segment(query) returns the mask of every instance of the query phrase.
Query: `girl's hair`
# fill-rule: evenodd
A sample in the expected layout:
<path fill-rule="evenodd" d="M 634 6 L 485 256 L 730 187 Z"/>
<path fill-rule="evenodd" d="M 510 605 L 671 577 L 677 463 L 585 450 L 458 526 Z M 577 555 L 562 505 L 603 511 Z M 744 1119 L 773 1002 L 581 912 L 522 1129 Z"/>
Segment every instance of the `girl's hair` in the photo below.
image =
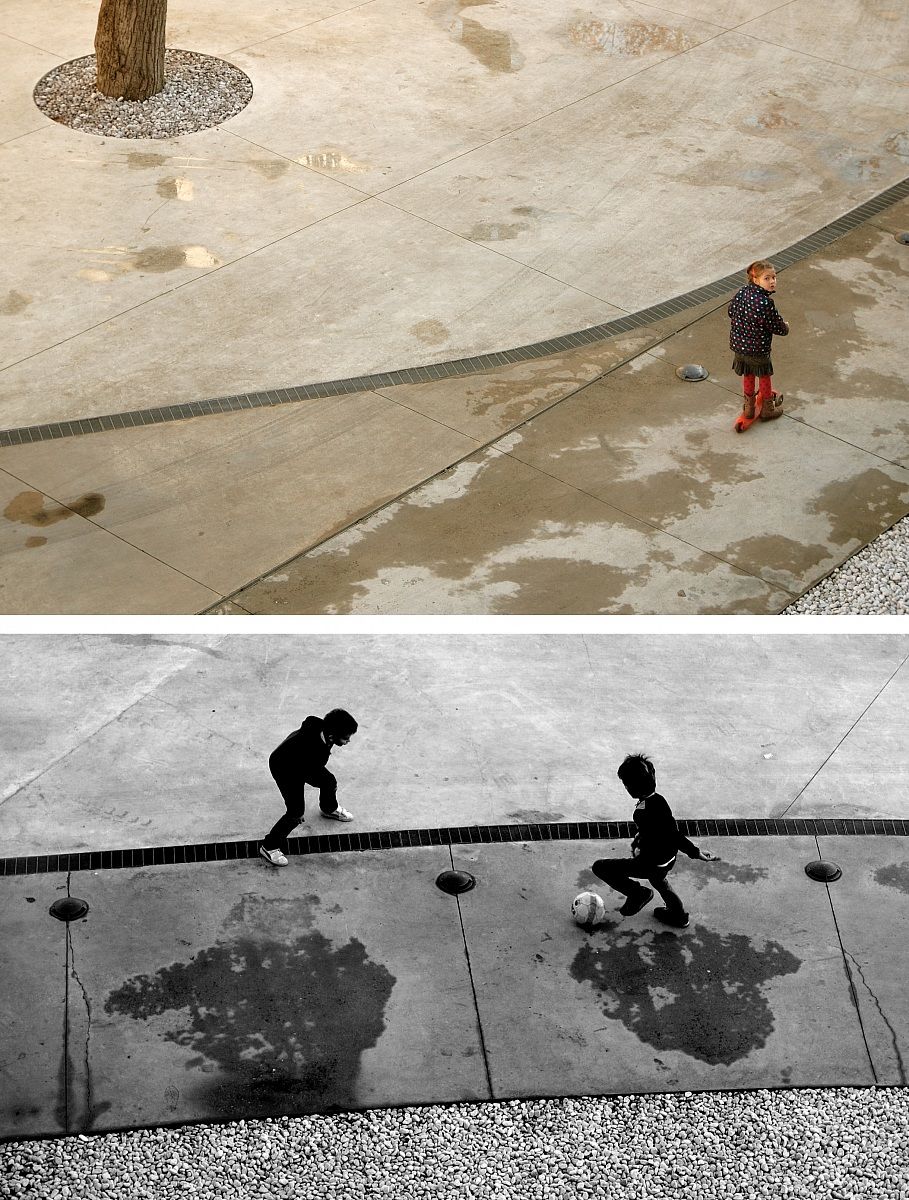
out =
<path fill-rule="evenodd" d="M 747 266 L 747 275 L 750 282 L 754 282 L 757 276 L 768 270 L 775 270 L 774 266 L 771 262 L 764 260 L 758 260 Z"/>

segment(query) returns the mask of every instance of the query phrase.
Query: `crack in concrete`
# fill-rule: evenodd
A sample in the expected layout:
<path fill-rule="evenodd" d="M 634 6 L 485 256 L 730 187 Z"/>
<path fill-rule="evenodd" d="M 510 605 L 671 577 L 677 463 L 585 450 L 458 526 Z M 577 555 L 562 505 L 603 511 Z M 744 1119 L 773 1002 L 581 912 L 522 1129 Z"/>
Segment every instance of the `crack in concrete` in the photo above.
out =
<path fill-rule="evenodd" d="M 84 1068 L 83 1091 L 83 1116 L 79 1127 L 81 1133 L 91 1130 L 97 1116 L 111 1106 L 107 1103 L 96 1106 L 94 1100 L 90 1051 L 90 1044 L 92 1029 L 92 1007 L 90 999 L 76 969 L 75 958 L 70 926 L 67 926 L 67 931 L 69 958 L 69 973 L 76 983 L 81 993 L 86 1012 L 86 1027 L 83 1054 Z M 67 1103 L 69 1100 L 69 1092 L 75 1089 L 68 1087 Z M 67 1117 L 69 1117 L 69 1104 L 67 1104 Z"/>
<path fill-rule="evenodd" d="M 890 1034 L 899 1073 L 901 1085 L 906 1085 L 909 1080 L 906 1073 L 905 1064 L 899 1046 L 896 1032 L 885 1014 L 879 1000 L 871 988 L 863 973 L 861 966 L 853 954 L 843 948 L 843 952 L 852 962 L 881 1017 L 883 1022 Z"/>

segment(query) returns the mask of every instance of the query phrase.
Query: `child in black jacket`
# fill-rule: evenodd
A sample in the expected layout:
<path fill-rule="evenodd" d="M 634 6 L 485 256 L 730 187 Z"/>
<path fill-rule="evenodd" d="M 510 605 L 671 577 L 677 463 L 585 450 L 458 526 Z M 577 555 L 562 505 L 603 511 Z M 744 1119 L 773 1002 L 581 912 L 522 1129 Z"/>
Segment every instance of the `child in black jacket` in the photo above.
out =
<path fill-rule="evenodd" d="M 631 844 L 632 857 L 625 859 L 599 859 L 592 865 L 593 872 L 607 884 L 627 897 L 619 911 L 625 916 L 631 916 L 640 911 L 652 898 L 656 888 L 666 905 L 656 909 L 653 914 L 663 923 L 680 929 L 689 925 L 689 917 L 680 899 L 666 880 L 674 866 L 679 848 L 689 857 L 714 862 L 718 856 L 698 848 L 679 831 L 668 803 L 655 790 L 655 770 L 651 761 L 643 755 L 628 755 L 616 772 L 630 795 L 637 801 L 633 816 L 636 832 Z M 653 888 L 646 887 L 634 881 L 645 877 Z"/>

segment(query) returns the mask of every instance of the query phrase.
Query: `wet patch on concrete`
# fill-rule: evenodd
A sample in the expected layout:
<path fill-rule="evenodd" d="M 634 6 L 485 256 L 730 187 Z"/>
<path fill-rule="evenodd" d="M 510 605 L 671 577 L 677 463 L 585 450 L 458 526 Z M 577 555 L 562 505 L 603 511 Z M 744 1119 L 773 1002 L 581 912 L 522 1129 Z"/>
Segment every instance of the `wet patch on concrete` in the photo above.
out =
<path fill-rule="evenodd" d="M 877 869 L 874 873 L 875 882 L 882 886 L 895 889 L 909 896 L 909 861 L 898 864 L 891 864 Z"/>
<path fill-rule="evenodd" d="M 630 20 L 621 22 L 605 21 L 592 14 L 581 14 L 569 24 L 567 35 L 570 43 L 600 53 L 619 58 L 636 58 L 652 53 L 680 53 L 693 48 L 699 40 L 679 29 L 652 22 Z"/>
<path fill-rule="evenodd" d="M 607 1019 L 617 1021 L 642 1041 L 660 1052 L 675 1051 L 713 1065 L 732 1065 L 764 1046 L 774 1029 L 774 1015 L 763 990 L 772 979 L 797 972 L 803 961 L 772 940 L 761 947 L 743 934 L 722 935 L 698 925 L 679 934 L 668 932 L 609 935 L 605 945 L 601 936 L 581 947 L 568 969 L 573 980 L 591 985 Z"/>
<path fill-rule="evenodd" d="M 552 812 L 534 809 L 520 809 L 506 814 L 509 819 L 517 823 L 556 823 L 563 819 L 564 814 L 560 812 Z"/>
<path fill-rule="evenodd" d="M 749 537 L 730 544 L 720 551 L 724 559 L 741 569 L 757 571 L 767 581 L 796 590 L 804 587 L 814 580 L 818 566 L 831 562 L 831 552 L 828 546 L 817 543 L 803 544 L 781 534 L 767 534 Z"/>
<path fill-rule="evenodd" d="M 194 185 L 192 180 L 174 177 L 167 177 L 157 182 L 156 189 L 158 195 L 165 199 L 176 199 L 188 202 L 192 200 L 194 195 Z"/>
<path fill-rule="evenodd" d="M 213 268 L 221 265 L 221 261 L 204 247 L 171 245 L 149 247 L 131 254 L 128 261 L 128 266 L 137 271 L 147 273 L 165 273 L 187 266 L 202 268 Z"/>
<path fill-rule="evenodd" d="M 129 152 L 126 158 L 127 164 L 130 169 L 146 169 L 159 167 L 164 165 L 168 161 L 167 156 L 157 153 L 135 152 Z"/>
<path fill-rule="evenodd" d="M 444 324 L 436 320 L 426 320 L 417 323 L 410 327 L 409 333 L 425 344 L 430 345 L 443 343 L 447 341 L 450 336 L 449 330 Z"/>
<path fill-rule="evenodd" d="M 524 56 L 519 52 L 514 37 L 506 31 L 488 29 L 476 21 L 465 17 L 459 17 L 452 23 L 451 30 L 453 37 L 461 43 L 481 64 L 493 73 L 512 73 L 521 69 L 525 62 Z"/>
<path fill-rule="evenodd" d="M 333 171 L 351 173 L 365 172 L 369 167 L 351 160 L 343 151 L 327 148 L 320 151 L 301 156 L 296 161 L 302 166 L 322 171 Z"/>
<path fill-rule="evenodd" d="M 270 181 L 276 180 L 282 177 L 289 168 L 290 164 L 286 159 L 262 159 L 260 160 L 252 160 L 251 165 L 266 179 Z"/>
<path fill-rule="evenodd" d="M 845 546 L 868 541 L 903 517 L 909 500 L 909 481 L 899 482 L 883 471 L 876 468 L 871 468 L 847 480 L 835 480 L 826 484 L 808 510 L 826 517 L 830 525 L 829 538 L 838 545 Z"/>
<path fill-rule="evenodd" d="M 195 1052 L 187 1062 L 187 1091 L 193 1101 L 219 1120 L 347 1110 L 357 1105 L 356 1087 L 362 1054 L 377 1043 L 385 1028 L 385 1008 L 397 980 L 383 965 L 371 961 L 363 944 L 356 937 L 338 947 L 312 926 L 317 896 L 281 901 L 248 893 L 239 899 L 225 919 L 222 939 L 189 958 L 129 979 L 108 994 L 103 1011 L 141 1022 L 164 1018 L 163 1039 Z"/>
<path fill-rule="evenodd" d="M 32 297 L 20 292 L 15 289 L 11 289 L 7 294 L 3 301 L 0 301 L 0 314 L 12 316 L 17 315 L 25 310 L 32 303 Z"/>
<path fill-rule="evenodd" d="M 3 514 L 8 521 L 40 527 L 50 526 L 74 516 L 93 517 L 105 508 L 105 497 L 98 493 L 88 493 L 65 505 L 54 505 L 45 509 L 45 498 L 42 493 L 35 491 L 25 491 L 16 495 L 5 507 Z"/>
<path fill-rule="evenodd" d="M 26 539 L 25 546 L 27 548 L 38 548 L 46 544 L 47 544 L 48 538 L 37 536 L 32 536 Z"/>
<path fill-rule="evenodd" d="M 220 659 L 225 658 L 225 652 L 201 644 L 197 642 L 187 643 L 149 634 L 116 634 L 110 636 L 106 639 L 110 644 L 123 646 L 130 649 L 144 651 L 153 646 L 160 647 L 171 647 L 203 654 Z M 121 816 L 127 816 L 125 812 Z"/>
<path fill-rule="evenodd" d="M 477 242 L 512 240 L 516 238 L 529 227 L 525 224 L 519 223 L 512 224 L 495 222 L 482 222 L 475 224 L 466 235 L 469 240 Z"/>
<path fill-rule="evenodd" d="M 751 886 L 769 877 L 769 868 L 746 864 L 734 864 L 721 859 L 710 863 L 694 860 L 680 854 L 671 877 L 684 876 L 684 887 L 692 886 L 699 891 L 713 883 L 720 883 L 744 886 Z"/>

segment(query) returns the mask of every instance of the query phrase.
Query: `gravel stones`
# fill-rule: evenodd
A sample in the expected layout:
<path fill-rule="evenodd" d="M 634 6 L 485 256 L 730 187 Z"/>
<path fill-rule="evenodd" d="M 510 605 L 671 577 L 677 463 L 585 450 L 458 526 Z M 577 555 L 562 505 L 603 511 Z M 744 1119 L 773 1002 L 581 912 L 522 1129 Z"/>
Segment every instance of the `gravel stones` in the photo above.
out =
<path fill-rule="evenodd" d="M 218 125 L 239 112 L 249 103 L 253 93 L 252 81 L 240 70 L 224 60 L 189 51 L 167 49 L 165 53 L 165 85 L 162 91 L 143 101 L 116 100 L 95 90 L 96 76 L 95 55 L 74 59 L 53 69 L 38 82 L 33 94 L 36 105 L 51 119 L 85 133 L 124 138 L 162 139 L 185 135 Z"/>
<path fill-rule="evenodd" d="M 398 1200 L 475 1197 L 479 1200 L 671 1200 L 694 1195 L 709 1200 L 809 1200 L 821 1195 L 829 1200 L 907 1200 L 909 1196 L 909 1087 L 691 1093 L 433 1106 L 150 1130 L 15 1143 L 0 1147 L 0 1196 L 32 1200 L 97 1200 L 97 1196 L 173 1198 L 190 1196 L 344 1200 L 388 1196 Z"/>
<path fill-rule="evenodd" d="M 909 615 L 909 517 L 905 517 L 855 554 L 792 604 L 782 610 L 782 615 Z"/>

